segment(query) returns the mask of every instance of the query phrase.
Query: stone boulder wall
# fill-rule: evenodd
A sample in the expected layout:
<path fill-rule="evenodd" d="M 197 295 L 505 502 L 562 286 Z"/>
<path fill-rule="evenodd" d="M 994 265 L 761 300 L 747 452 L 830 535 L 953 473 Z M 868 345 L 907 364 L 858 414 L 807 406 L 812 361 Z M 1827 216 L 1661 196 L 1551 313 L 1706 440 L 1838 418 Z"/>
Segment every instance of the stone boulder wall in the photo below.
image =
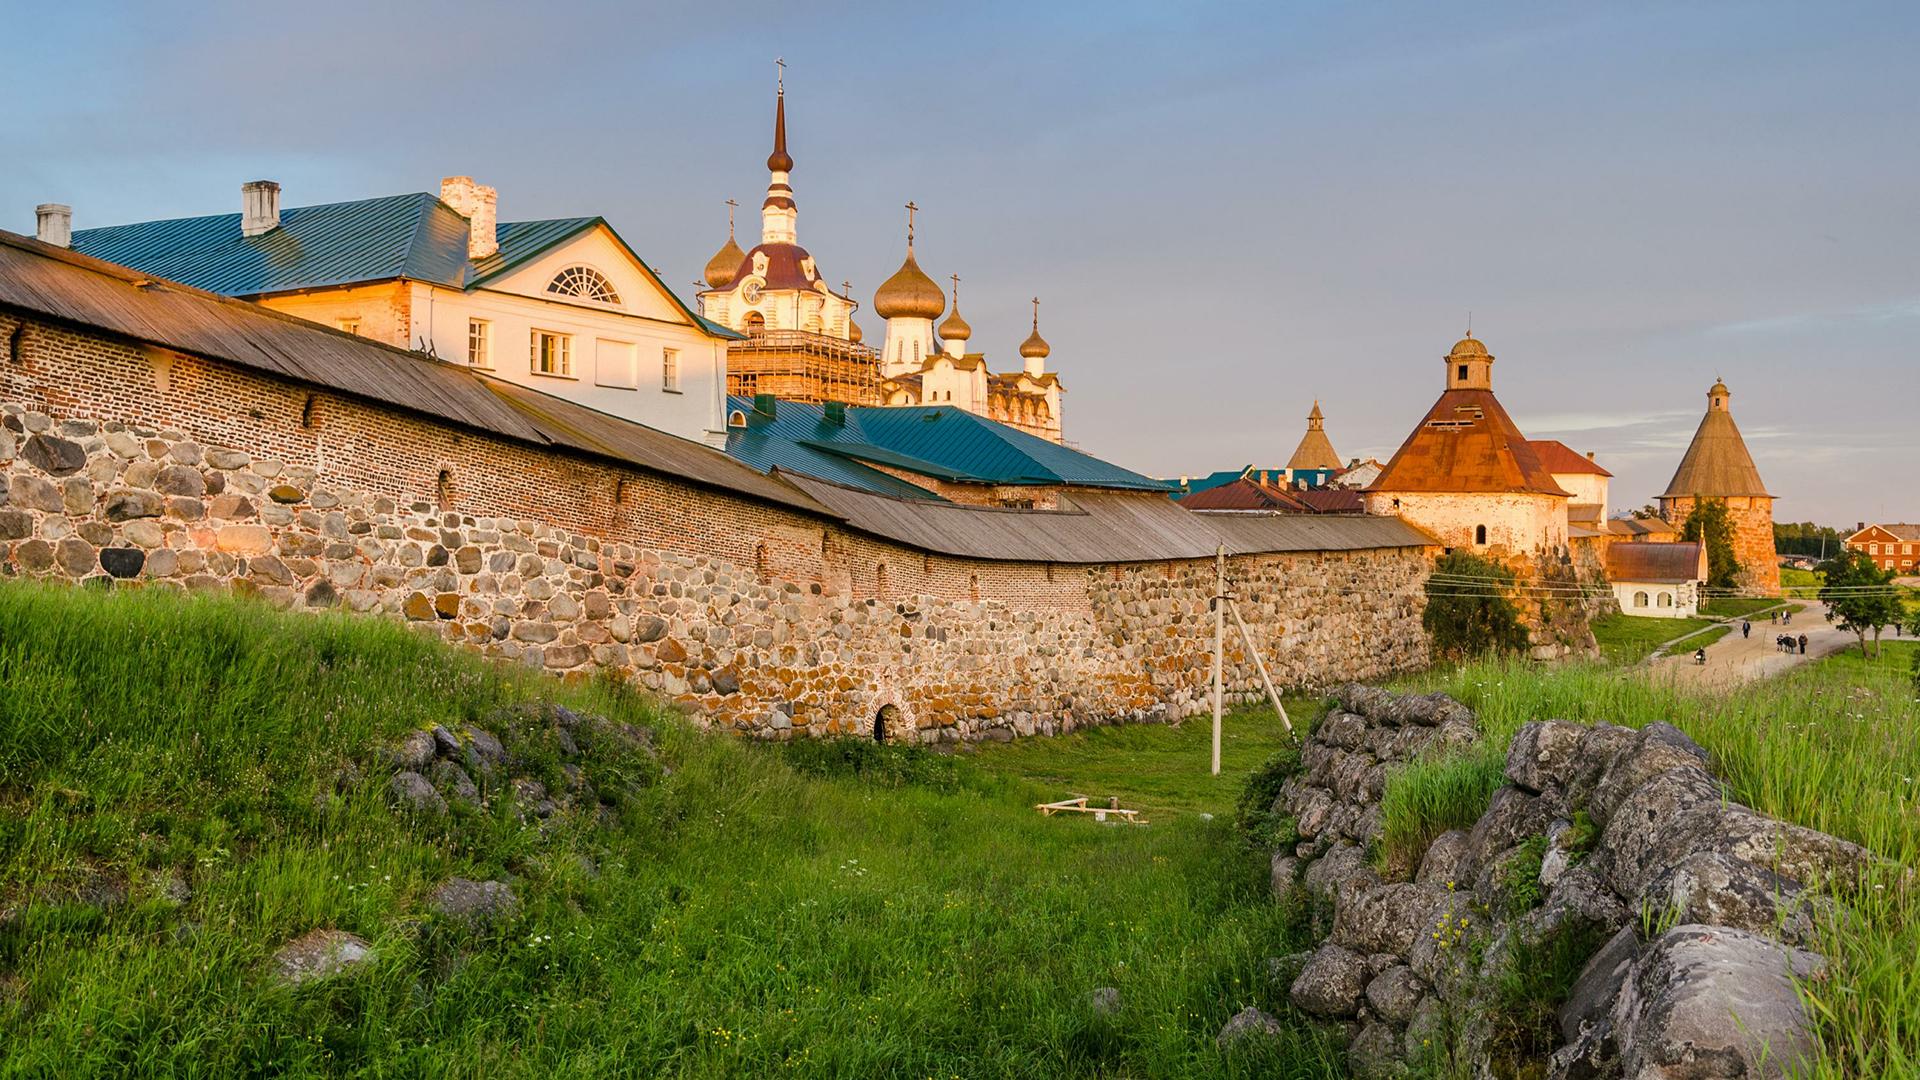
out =
<path fill-rule="evenodd" d="M 1439 836 L 1402 880 L 1388 880 L 1371 856 L 1382 836 L 1381 799 L 1394 765 L 1470 747 L 1478 734 L 1471 711 L 1444 695 L 1406 696 L 1349 684 L 1303 748 L 1301 771 L 1284 784 L 1272 810 L 1295 819 L 1299 842 L 1274 854 L 1274 891 L 1332 910 L 1325 942 L 1315 952 L 1275 962 L 1276 970 L 1298 971 L 1289 991 L 1296 1008 L 1347 1030 L 1351 1070 L 1361 1077 L 1411 1076 L 1464 1064 L 1474 1076 L 1657 1080 L 1784 1076 L 1818 1051 L 1795 981 L 1821 977 L 1825 961 L 1811 951 L 1816 884 L 1843 881 L 1871 858 L 1857 845 L 1766 817 L 1728 800 L 1704 749 L 1664 722 L 1636 729 L 1553 720 L 1526 723 L 1508 745 L 1504 785 L 1472 828 Z"/>
<path fill-rule="evenodd" d="M 1168 720 L 1206 709 L 1215 567 L 1212 558 L 1097 565 L 970 560 L 908 547 L 819 518 L 647 472 L 485 437 L 370 404 L 271 383 L 185 357 L 174 363 L 172 396 L 140 390 L 148 364 L 137 351 L 36 325 L 28 335 L 32 364 L 0 364 L 0 576 L 128 588 L 247 594 L 283 608 L 383 615 L 482 655 L 576 679 L 601 674 L 629 681 L 718 728 L 765 740 L 884 733 L 889 741 L 944 743 L 1068 732 L 1094 724 Z M 1236 554 L 1228 565 L 1275 682 L 1293 688 L 1380 677 L 1425 666 L 1421 548 Z M 1236 700 L 1263 694 L 1251 657 L 1233 640 L 1226 654 L 1227 693 Z M 0 313 L 0 339 L 19 327 Z"/>

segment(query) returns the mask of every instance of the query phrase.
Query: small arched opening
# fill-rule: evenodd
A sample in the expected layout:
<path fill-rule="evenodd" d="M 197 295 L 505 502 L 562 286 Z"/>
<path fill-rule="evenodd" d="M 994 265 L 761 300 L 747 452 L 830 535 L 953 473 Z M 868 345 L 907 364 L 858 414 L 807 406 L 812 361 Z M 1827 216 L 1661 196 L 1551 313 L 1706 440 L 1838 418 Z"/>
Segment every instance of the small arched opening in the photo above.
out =
<path fill-rule="evenodd" d="M 1669 592 L 1663 591 L 1658 594 L 1658 606 L 1661 608 L 1671 608 L 1673 605 L 1673 595 Z"/>
<path fill-rule="evenodd" d="M 745 320 L 743 330 L 749 337 L 761 336 L 766 330 L 765 318 L 762 313 L 755 311 L 748 314 Z"/>
<path fill-rule="evenodd" d="M 1487 528 L 1484 524 L 1476 525 L 1475 534 L 1475 544 L 1479 546 L 1483 546 L 1487 544 Z"/>
<path fill-rule="evenodd" d="M 873 737 L 875 742 L 883 744 L 887 742 L 889 730 L 897 726 L 899 719 L 899 711 L 897 706 L 892 704 L 883 705 L 877 712 L 873 722 Z"/>
<path fill-rule="evenodd" d="M 449 512 L 453 510 L 455 494 L 451 469 L 444 468 L 439 471 L 436 481 L 436 500 L 437 508 L 442 512 Z"/>
<path fill-rule="evenodd" d="M 1633 598 L 1633 606 L 1637 608 L 1647 608 L 1649 601 L 1649 597 L 1647 592 L 1643 591 L 1636 591 Z"/>

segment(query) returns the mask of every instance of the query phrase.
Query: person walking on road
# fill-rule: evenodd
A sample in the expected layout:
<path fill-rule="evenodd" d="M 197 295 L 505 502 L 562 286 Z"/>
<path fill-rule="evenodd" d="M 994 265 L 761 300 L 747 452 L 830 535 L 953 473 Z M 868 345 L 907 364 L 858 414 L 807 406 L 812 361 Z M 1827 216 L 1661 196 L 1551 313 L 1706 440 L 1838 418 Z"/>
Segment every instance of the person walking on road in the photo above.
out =
<path fill-rule="evenodd" d="M 1751 630 L 1751 621 L 1743 620 L 1741 628 L 1743 639 L 1749 638 Z"/>
<path fill-rule="evenodd" d="M 1804 656 L 1807 652 L 1809 641 L 1807 634 L 1803 633 L 1798 636 L 1797 642 L 1799 654 Z"/>

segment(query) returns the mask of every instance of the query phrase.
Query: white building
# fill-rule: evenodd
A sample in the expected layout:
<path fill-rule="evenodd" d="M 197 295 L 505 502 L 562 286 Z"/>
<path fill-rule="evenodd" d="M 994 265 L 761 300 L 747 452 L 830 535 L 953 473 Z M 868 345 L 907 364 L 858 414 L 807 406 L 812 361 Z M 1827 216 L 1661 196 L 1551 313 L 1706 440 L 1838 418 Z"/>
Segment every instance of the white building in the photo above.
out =
<path fill-rule="evenodd" d="M 1606 557 L 1607 576 L 1623 613 L 1628 615 L 1690 619 L 1699 613 L 1700 592 L 1708 573 L 1704 544 L 1696 542 L 1616 542 L 1608 545 Z"/>
<path fill-rule="evenodd" d="M 244 185 L 242 213 L 97 228 L 71 234 L 75 250 L 166 278 L 262 304 L 337 329 L 421 352 L 686 438 L 723 445 L 726 346 L 735 334 L 696 315 L 599 216 L 498 223 L 496 192 L 465 177 L 448 177 L 436 194 L 420 193 L 282 210 L 278 183 L 257 181 Z"/>

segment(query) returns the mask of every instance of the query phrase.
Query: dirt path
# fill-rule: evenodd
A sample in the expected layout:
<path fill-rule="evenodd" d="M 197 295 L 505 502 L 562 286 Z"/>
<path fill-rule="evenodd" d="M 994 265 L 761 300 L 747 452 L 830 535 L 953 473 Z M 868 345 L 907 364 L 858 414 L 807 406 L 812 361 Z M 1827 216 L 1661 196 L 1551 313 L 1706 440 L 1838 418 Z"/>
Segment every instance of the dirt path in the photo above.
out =
<path fill-rule="evenodd" d="M 1683 643 L 1674 647 L 1676 654 L 1654 661 L 1648 668 L 1651 677 L 1698 687 L 1719 688 L 1771 677 L 1808 661 L 1858 644 L 1852 633 L 1840 631 L 1826 621 L 1826 605 L 1808 599 L 1805 609 L 1793 615 L 1791 624 L 1781 625 L 1767 621 L 1764 615 L 1754 620 L 1750 637 L 1742 638 L 1737 620 L 1731 633 L 1707 647 L 1707 662 L 1704 666 L 1694 663 L 1694 648 Z M 1776 648 L 1775 637 L 1784 633 L 1806 634 L 1808 643 L 1806 655 L 1783 653 Z"/>

